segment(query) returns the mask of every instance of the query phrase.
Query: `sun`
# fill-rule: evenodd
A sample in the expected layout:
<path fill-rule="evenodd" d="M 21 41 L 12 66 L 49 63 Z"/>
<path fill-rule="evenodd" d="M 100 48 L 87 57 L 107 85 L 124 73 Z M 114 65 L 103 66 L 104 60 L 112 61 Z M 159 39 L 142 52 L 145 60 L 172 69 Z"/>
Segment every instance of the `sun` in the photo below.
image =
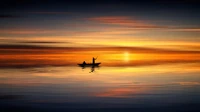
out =
<path fill-rule="evenodd" d="M 129 61 L 129 54 L 130 53 L 126 52 L 124 54 L 124 61 L 127 62 Z"/>

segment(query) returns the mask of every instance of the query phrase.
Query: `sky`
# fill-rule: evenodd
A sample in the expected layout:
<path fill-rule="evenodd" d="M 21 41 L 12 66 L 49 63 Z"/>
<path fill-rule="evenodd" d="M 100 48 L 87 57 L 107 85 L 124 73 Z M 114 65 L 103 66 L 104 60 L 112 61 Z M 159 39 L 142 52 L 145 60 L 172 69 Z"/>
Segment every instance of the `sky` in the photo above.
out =
<path fill-rule="evenodd" d="M 135 1 L 131 0 L 84 0 L 80 1 L 72 0 L 43 0 L 39 1 L 31 0 L 2 0 L 0 7 L 0 49 L 1 57 L 0 62 L 5 64 L 0 64 L 0 66 L 23 65 L 55 65 L 64 65 L 68 64 L 72 65 L 83 60 L 90 61 L 92 57 L 97 56 L 101 57 L 100 59 L 104 60 L 105 65 L 124 65 L 146 64 L 147 59 L 149 64 L 168 62 L 191 61 L 199 61 L 200 35 L 200 6 L 199 8 L 200 2 L 196 0 L 142 0 Z M 122 64 L 121 61 L 125 62 Z"/>

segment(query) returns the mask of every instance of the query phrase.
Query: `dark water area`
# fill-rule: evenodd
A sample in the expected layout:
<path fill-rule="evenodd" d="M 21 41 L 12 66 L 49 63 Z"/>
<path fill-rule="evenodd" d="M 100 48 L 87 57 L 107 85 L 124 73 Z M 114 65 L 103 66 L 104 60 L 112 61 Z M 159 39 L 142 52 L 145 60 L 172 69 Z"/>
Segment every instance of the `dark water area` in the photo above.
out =
<path fill-rule="evenodd" d="M 0 69 L 0 112 L 36 112 L 52 112 L 56 111 L 83 112 L 108 112 L 112 111 L 121 112 L 161 112 L 200 112 L 200 67 L 198 63 L 192 63 L 182 64 L 170 64 L 149 66 L 129 67 L 108 67 L 86 68 L 82 69 L 81 67 L 74 66 L 52 67 L 44 67 L 13 69 L 14 68 Z"/>

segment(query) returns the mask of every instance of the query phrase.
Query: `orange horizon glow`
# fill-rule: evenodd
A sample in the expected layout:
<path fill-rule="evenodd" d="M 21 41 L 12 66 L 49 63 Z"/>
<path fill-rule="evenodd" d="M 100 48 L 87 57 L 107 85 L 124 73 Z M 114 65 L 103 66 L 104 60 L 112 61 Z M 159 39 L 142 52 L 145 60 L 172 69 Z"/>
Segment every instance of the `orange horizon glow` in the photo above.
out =
<path fill-rule="evenodd" d="M 165 63 L 198 62 L 200 61 L 200 53 L 197 51 L 178 51 L 180 50 L 174 51 L 175 50 L 157 49 L 146 48 L 134 47 L 127 48 L 119 47 L 113 47 L 91 48 L 59 48 L 55 47 L 55 48 L 51 47 L 27 48 L 18 48 L 14 46 L 15 48 L 10 47 L 12 48 L 2 48 L 0 49 L 1 53 L 0 57 L 1 67 L 5 66 L 9 67 L 16 66 L 59 66 L 68 65 L 72 66 L 73 65 L 75 66 L 79 63 L 83 63 L 81 62 L 86 61 L 86 63 L 90 63 L 92 58 L 97 56 L 99 57 L 97 61 L 102 63 L 102 66 L 128 66 L 149 65 L 160 64 Z"/>

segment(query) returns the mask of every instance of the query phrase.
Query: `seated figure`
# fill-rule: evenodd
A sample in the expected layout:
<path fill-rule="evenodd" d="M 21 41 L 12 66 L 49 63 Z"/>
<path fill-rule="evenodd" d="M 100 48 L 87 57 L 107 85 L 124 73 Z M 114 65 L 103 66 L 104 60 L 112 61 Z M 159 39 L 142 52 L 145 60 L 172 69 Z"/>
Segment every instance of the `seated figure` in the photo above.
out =
<path fill-rule="evenodd" d="M 86 64 L 85 60 L 83 63 L 84 64 Z"/>

